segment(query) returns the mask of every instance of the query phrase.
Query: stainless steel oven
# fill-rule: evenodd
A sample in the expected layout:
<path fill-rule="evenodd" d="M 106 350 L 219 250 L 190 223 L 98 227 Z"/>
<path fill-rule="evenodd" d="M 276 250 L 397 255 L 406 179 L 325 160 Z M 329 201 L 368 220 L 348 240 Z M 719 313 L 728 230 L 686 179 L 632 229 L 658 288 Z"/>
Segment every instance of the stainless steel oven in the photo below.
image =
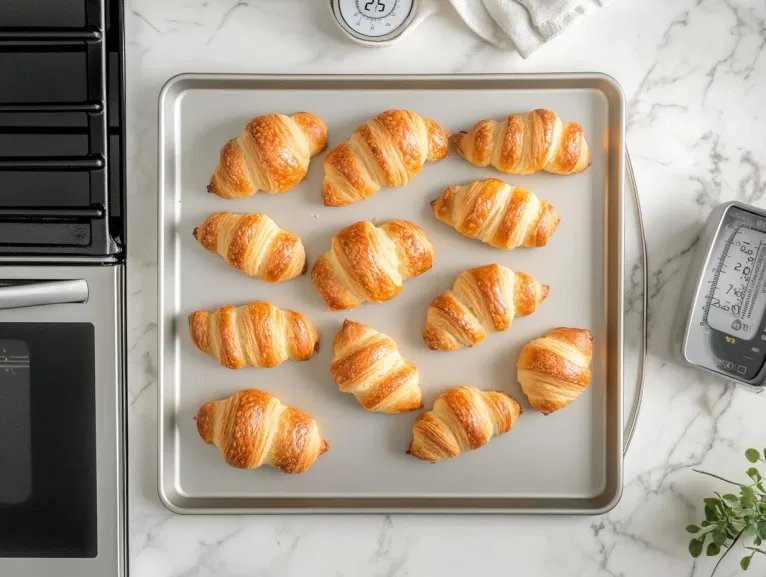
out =
<path fill-rule="evenodd" d="M 25 257 L 23 265 L 16 259 L 0 259 L 0 575 L 11 577 L 47 575 L 71 577 L 123 575 L 125 565 L 125 490 L 124 343 L 124 266 L 116 261 L 58 258 L 55 265 Z"/>
<path fill-rule="evenodd" d="M 124 314 L 125 258 L 124 29 L 123 0 L 0 0 L 0 337 L 0 577 L 122 577 L 126 574 L 125 421 Z"/>

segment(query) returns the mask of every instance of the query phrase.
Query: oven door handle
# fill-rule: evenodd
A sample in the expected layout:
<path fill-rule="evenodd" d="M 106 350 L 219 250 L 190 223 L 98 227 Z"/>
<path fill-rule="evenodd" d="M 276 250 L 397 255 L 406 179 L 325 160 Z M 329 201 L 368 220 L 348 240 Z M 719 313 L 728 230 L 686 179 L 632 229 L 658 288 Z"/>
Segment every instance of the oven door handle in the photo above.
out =
<path fill-rule="evenodd" d="M 87 281 L 83 279 L 73 279 L 71 280 L 39 281 L 18 281 L 0 286 L 0 310 L 14 309 L 28 307 L 73 303 L 83 303 L 87 302 L 89 294 Z"/>

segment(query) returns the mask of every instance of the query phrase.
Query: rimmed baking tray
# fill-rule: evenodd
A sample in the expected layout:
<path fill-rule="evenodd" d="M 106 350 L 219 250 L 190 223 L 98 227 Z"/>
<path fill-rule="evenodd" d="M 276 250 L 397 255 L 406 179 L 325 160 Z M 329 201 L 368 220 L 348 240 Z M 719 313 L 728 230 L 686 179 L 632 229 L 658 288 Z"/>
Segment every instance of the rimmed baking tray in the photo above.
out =
<path fill-rule="evenodd" d="M 543 513 L 604 513 L 618 502 L 623 486 L 623 275 L 624 271 L 623 188 L 625 164 L 623 92 L 614 80 L 598 73 L 569 75 L 393 76 L 271 76 L 181 75 L 170 80 L 160 96 L 159 151 L 159 495 L 167 507 L 179 513 L 386 512 Z M 452 151 L 446 160 L 428 166 L 404 188 L 383 190 L 374 197 L 344 208 L 324 208 L 320 195 L 324 153 L 314 158 L 306 180 L 289 193 L 225 200 L 204 191 L 224 142 L 238 134 L 249 119 L 263 113 L 307 110 L 322 117 L 329 128 L 329 150 L 350 135 L 354 127 L 385 109 L 408 108 L 435 120 L 453 133 L 470 127 L 477 121 L 541 107 L 553 109 L 562 119 L 581 123 L 590 146 L 593 166 L 580 175 L 563 177 L 544 173 L 521 177 L 472 166 Z M 515 377 L 515 362 L 523 344 L 557 326 L 587 327 L 594 335 L 593 379 L 588 389 L 572 406 L 547 417 L 528 409 L 508 435 L 491 440 L 484 448 L 434 466 L 405 455 L 416 413 L 393 416 L 365 413 L 352 396 L 340 393 L 330 377 L 331 343 L 344 318 L 351 318 L 391 335 L 420 371 L 427 409 L 442 390 L 462 384 L 507 391 L 529 409 Z M 361 220 L 409 219 L 422 227 L 437 249 L 433 270 L 407 282 L 397 299 L 344 312 L 328 312 L 307 276 L 276 285 L 247 277 L 197 245 L 190 232 L 212 211 L 265 212 L 282 227 L 303 237 L 311 267 L 340 227 Z M 192 417 L 201 404 L 248 387 L 261 388 L 315 416 L 332 448 L 301 476 L 288 476 L 267 468 L 244 472 L 227 467 L 216 449 L 199 440 Z M 492 335 L 475 348 L 446 353 L 429 351 L 420 337 L 427 307 L 433 297 L 450 287 L 461 270 L 494 262 L 529 274 L 550 287 L 550 296 L 532 316 L 516 319 L 510 332 Z M 288 362 L 275 369 L 226 370 L 194 348 L 187 334 L 187 316 L 191 311 L 267 299 L 281 308 L 300 310 L 312 320 L 321 334 L 321 352 L 306 363 Z M 428 203 L 449 185 L 492 176 L 529 189 L 554 204 L 563 221 L 546 248 L 503 251 L 463 237 L 433 217 Z"/>

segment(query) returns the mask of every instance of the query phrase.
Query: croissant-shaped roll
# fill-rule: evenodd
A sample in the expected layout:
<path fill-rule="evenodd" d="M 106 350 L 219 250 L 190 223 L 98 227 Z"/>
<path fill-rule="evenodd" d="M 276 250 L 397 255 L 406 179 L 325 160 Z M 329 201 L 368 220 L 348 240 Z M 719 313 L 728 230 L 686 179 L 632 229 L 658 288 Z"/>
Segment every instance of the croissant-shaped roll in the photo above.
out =
<path fill-rule="evenodd" d="M 510 328 L 515 315 L 526 316 L 534 312 L 539 304 L 546 300 L 550 287 L 541 284 L 525 273 L 515 273 L 506 267 L 491 264 L 466 271 L 460 274 L 452 288 L 436 298 L 429 304 L 423 335 L 425 341 L 430 349 L 440 351 L 453 351 L 465 346 L 471 347 L 482 341 L 491 332 L 505 331 Z"/>
<path fill-rule="evenodd" d="M 546 109 L 536 109 L 525 115 L 512 115 L 501 121 L 481 120 L 470 131 L 457 134 L 454 141 L 455 148 L 461 156 L 476 166 L 492 166 L 504 173 L 523 175 L 543 171 L 559 174 L 572 174 L 584 171 L 591 163 L 589 150 L 580 125 L 573 122 L 562 123 L 556 114 Z"/>
<path fill-rule="evenodd" d="M 346 319 L 341 330 L 336 336 L 333 345 L 333 359 L 330 369 L 331 374 L 341 391 L 354 394 L 361 405 L 367 410 L 388 413 L 402 413 L 422 408 L 422 395 L 419 374 L 415 366 L 403 359 L 395 342 L 388 336 L 364 325 Z"/>
<path fill-rule="evenodd" d="M 327 129 L 322 120 L 315 115 L 305 112 L 300 112 L 290 116 L 276 113 L 254 118 L 248 123 L 239 137 L 226 143 L 220 152 L 220 159 L 207 190 L 224 198 L 235 198 L 249 196 L 261 190 L 271 194 L 283 193 L 301 182 L 306 175 L 310 158 L 325 149 L 327 140 Z"/>
<path fill-rule="evenodd" d="M 321 437 L 316 421 L 310 416 L 301 410 L 283 405 L 276 397 L 256 389 L 244 389 L 225 400 L 208 402 L 200 407 L 196 419 L 199 435 L 207 444 L 216 444 L 228 465 L 241 469 L 253 469 L 265 464 L 289 474 L 303 473 L 315 462 L 318 457 L 329 450 L 329 444 Z"/>
<path fill-rule="evenodd" d="M 590 364 L 592 359 L 592 334 L 587 330 L 575 328 L 558 328 L 546 333 L 544 337 L 533 340 L 522 349 L 517 365 L 517 374 L 518 380 L 532 408 L 546 415 L 565 407 L 573 401 L 587 388 L 591 378 Z"/>
<path fill-rule="evenodd" d="M 448 153 L 449 134 L 435 122 L 407 110 L 390 110 L 378 115 L 368 122 L 356 128 L 351 137 L 331 151 L 324 160 L 325 173 L 322 192 L 325 205 L 338 207 L 350 204 L 373 195 L 383 186 L 399 187 L 404 185 L 421 170 L 426 160 L 433 162 L 443 159 Z"/>
<path fill-rule="evenodd" d="M 229 265 L 251 276 L 257 277 L 269 282 L 279 282 L 291 279 L 306 272 L 306 259 L 304 247 L 299 237 L 279 228 L 273 220 L 264 214 L 236 214 L 228 212 L 217 212 L 208 216 L 204 222 L 192 232 L 195 238 L 206 250 L 219 254 Z"/>
<path fill-rule="evenodd" d="M 319 349 L 319 335 L 305 316 L 295 311 L 282 310 L 267 302 L 256 302 L 242 306 L 224 306 L 211 314 L 205 311 L 195 311 L 188 317 L 191 340 L 200 350 L 216 358 L 222 366 L 235 369 L 251 366 L 255 367 L 272 368 L 289 359 L 300 361 L 308 360 Z"/>
<path fill-rule="evenodd" d="M 421 228 L 410 222 L 402 220 L 391 220 L 377 227 L 368 221 L 357 222 L 340 230 L 332 241 L 331 250 L 320 257 L 312 270 L 312 282 L 331 310 L 340 310 L 353 308 L 366 301 L 377 303 L 387 301 L 395 297 L 401 290 L 402 281 L 422 274 L 433 266 L 434 248 Z"/>
<path fill-rule="evenodd" d="M 508 433 L 523 411 L 516 400 L 501 392 L 485 392 L 472 387 L 462 386 L 444 392 L 435 401 L 433 409 L 418 416 L 413 425 L 413 439 L 406 453 L 433 463 L 456 457 L 462 453 L 480 448 L 488 442 L 493 435 L 498 436 Z"/>
<path fill-rule="evenodd" d="M 449 187 L 440 197 L 431 202 L 434 214 L 438 219 L 454 228 L 463 235 L 480 240 L 497 248 L 512 249 L 520 246 L 531 247 L 544 246 L 557 228 L 560 220 L 552 205 L 545 201 L 540 201 L 530 190 L 511 186 L 498 179 L 490 178 L 462 186 L 457 185 Z"/>

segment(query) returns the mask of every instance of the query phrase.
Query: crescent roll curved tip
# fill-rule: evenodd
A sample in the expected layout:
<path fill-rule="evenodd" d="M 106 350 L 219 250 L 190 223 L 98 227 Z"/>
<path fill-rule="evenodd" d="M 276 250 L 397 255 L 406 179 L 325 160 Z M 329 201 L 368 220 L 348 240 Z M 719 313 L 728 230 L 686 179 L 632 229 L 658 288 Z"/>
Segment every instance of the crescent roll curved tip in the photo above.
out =
<path fill-rule="evenodd" d="M 449 145 L 450 133 L 433 120 L 424 117 L 424 119 L 428 132 L 428 150 L 427 161 L 432 162 L 441 160 L 449 155 Z"/>

